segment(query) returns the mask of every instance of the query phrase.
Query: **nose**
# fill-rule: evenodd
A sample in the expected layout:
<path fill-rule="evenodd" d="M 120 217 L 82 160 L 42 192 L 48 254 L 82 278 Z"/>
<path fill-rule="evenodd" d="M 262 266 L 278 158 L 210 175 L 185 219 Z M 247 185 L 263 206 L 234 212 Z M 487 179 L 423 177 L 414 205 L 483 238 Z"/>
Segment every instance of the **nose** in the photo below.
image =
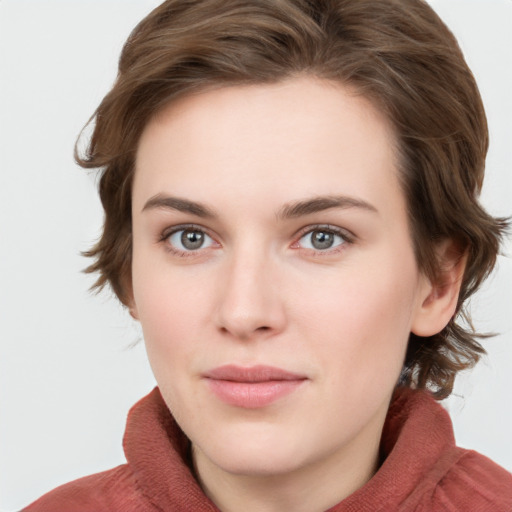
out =
<path fill-rule="evenodd" d="M 226 268 L 222 275 L 222 281 L 219 285 L 218 294 L 218 305 L 216 313 L 216 323 L 221 332 L 240 340 L 249 340 L 254 338 L 269 337 L 280 332 L 285 328 L 286 320 L 283 292 L 281 285 L 282 277 L 278 264 L 265 254 L 255 254 L 248 251 L 233 256 L 226 264 Z"/>

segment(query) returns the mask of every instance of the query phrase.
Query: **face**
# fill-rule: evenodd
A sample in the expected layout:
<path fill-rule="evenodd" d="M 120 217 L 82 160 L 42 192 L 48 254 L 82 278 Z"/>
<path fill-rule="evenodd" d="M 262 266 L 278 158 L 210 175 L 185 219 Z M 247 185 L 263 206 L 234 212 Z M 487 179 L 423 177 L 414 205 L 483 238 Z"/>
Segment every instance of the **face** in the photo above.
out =
<path fill-rule="evenodd" d="M 315 465 L 335 463 L 377 445 L 386 411 L 403 363 L 408 338 L 427 294 L 428 283 L 417 268 L 409 233 L 405 199 L 398 180 L 393 133 L 386 121 L 366 100 L 341 85 L 298 77 L 280 84 L 222 88 L 181 99 L 165 109 L 147 125 L 139 144 L 133 190 L 133 313 L 141 322 L 151 366 L 165 401 L 192 443 L 197 465 L 241 475 L 285 474 Z"/>

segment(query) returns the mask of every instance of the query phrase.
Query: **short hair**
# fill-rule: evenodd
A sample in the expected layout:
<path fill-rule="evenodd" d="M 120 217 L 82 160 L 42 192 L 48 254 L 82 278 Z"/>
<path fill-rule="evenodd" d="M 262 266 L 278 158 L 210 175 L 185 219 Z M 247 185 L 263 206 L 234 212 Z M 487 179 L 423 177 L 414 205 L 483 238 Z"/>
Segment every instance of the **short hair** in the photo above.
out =
<path fill-rule="evenodd" d="M 439 334 L 423 338 L 411 333 L 400 384 L 429 390 L 439 399 L 450 395 L 457 372 L 473 366 L 484 352 L 463 305 L 493 269 L 508 220 L 491 216 L 478 204 L 488 146 L 488 131 L 483 105 L 475 80 L 452 33 L 424 0 L 166 0 L 138 24 L 122 49 L 117 80 L 93 115 L 94 130 L 84 155 L 75 150 L 78 164 L 85 168 L 100 168 L 99 192 L 105 213 L 102 236 L 86 254 L 95 260 L 85 271 L 100 273 L 94 287 L 101 290 L 108 283 L 122 303 L 128 305 L 131 294 L 132 227 L 131 222 L 131 193 L 138 142 L 147 123 L 168 104 L 182 96 L 221 86 L 276 83 L 295 76 L 308 75 L 351 86 L 385 115 L 395 130 L 400 178 L 407 204 L 411 237 L 419 269 L 433 281 L 440 278 L 443 268 L 435 253 L 440 240 L 451 239 L 467 258 L 455 315 Z"/>

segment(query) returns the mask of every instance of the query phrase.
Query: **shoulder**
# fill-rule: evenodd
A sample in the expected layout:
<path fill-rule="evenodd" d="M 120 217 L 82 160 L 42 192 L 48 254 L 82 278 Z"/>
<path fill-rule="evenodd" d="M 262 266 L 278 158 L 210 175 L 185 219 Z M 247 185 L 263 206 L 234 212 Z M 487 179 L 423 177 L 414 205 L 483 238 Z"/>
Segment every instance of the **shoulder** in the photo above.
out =
<path fill-rule="evenodd" d="M 131 471 L 127 465 L 122 465 L 113 469 L 100 473 L 81 478 L 61 486 L 46 494 L 24 509 L 22 512 L 54 512 L 58 511 L 89 512 L 100 512 L 104 511 L 115 512 L 143 512 L 155 510 L 142 495 L 138 489 Z"/>
<path fill-rule="evenodd" d="M 457 511 L 486 512 L 512 512 L 512 474 L 501 467 L 488 458 L 474 451 L 457 448 L 459 456 L 456 461 L 442 476 L 435 487 L 432 494 L 429 498 L 430 506 L 419 510 L 431 510 L 453 512 Z"/>

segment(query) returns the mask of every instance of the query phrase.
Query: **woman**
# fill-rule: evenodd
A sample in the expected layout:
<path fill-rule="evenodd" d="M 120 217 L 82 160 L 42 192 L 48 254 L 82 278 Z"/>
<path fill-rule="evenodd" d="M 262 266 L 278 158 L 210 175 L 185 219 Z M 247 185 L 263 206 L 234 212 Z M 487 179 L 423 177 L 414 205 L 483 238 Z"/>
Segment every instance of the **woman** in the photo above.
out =
<path fill-rule="evenodd" d="M 512 506 L 512 476 L 483 456 L 455 447 L 449 417 L 434 401 L 450 394 L 456 373 L 473 365 L 483 352 L 476 335 L 459 324 L 464 305 L 493 267 L 507 221 L 490 217 L 478 204 L 487 145 L 486 121 L 478 90 L 451 33 L 427 5 L 419 1 L 219 1 L 186 2 L 171 0 L 154 10 L 133 32 L 122 51 L 117 82 L 96 111 L 94 132 L 87 153 L 78 157 L 82 167 L 102 168 L 100 194 L 105 211 L 104 234 L 89 254 L 95 260 L 88 270 L 99 273 L 98 288 L 108 283 L 141 326 L 158 387 L 130 412 L 124 443 L 127 465 L 70 483 L 40 499 L 25 510 L 507 510 Z"/>

